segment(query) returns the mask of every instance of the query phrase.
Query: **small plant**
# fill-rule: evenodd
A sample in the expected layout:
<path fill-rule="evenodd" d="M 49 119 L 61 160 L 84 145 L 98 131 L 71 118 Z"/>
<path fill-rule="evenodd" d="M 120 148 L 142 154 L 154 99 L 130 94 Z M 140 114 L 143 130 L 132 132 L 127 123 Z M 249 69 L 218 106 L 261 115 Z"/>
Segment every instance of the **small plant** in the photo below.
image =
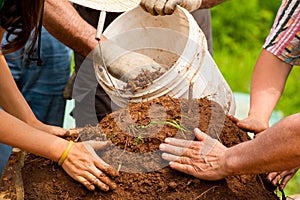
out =
<path fill-rule="evenodd" d="M 119 132 L 115 132 L 114 134 L 107 136 L 110 140 L 111 139 L 115 137 L 119 134 Z"/>
<path fill-rule="evenodd" d="M 134 145 L 136 146 L 137 145 L 142 141 L 142 136 L 140 134 L 135 140 L 133 144 Z"/>
<path fill-rule="evenodd" d="M 177 122 L 178 121 L 173 119 L 169 121 L 152 121 L 146 125 L 137 126 L 140 128 L 148 128 L 152 126 L 153 125 L 157 124 L 170 125 L 184 132 L 190 132 L 189 130 L 182 126 Z"/>

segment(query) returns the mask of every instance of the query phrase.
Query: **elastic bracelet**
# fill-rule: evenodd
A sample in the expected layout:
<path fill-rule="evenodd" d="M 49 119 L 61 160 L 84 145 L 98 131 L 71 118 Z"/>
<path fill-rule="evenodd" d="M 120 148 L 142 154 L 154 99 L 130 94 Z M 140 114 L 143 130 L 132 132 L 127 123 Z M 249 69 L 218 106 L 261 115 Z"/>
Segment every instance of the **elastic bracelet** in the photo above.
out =
<path fill-rule="evenodd" d="M 65 160 L 74 142 L 73 141 L 69 141 L 68 145 L 62 154 L 58 162 L 58 165 L 61 166 Z"/>

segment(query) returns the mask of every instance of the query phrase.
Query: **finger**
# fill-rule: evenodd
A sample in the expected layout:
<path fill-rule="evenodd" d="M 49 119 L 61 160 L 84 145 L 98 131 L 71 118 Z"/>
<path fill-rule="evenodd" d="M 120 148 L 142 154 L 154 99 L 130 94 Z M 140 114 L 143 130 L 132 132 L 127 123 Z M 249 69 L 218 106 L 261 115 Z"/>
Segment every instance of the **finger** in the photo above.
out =
<path fill-rule="evenodd" d="M 165 3 L 166 5 L 166 0 L 160 0 L 156 1 L 156 2 L 154 6 L 154 8 L 155 12 L 159 15 L 163 15 L 161 16 L 165 15 L 164 11 Z"/>
<path fill-rule="evenodd" d="M 235 117 L 232 115 L 228 115 L 228 118 L 236 124 L 238 121 L 239 123 L 239 119 Z"/>
<path fill-rule="evenodd" d="M 109 165 L 105 162 L 97 155 L 92 147 L 92 146 L 87 143 L 84 143 L 85 148 L 89 151 L 95 160 L 95 166 L 103 172 L 112 176 L 113 177 L 115 177 L 119 175 L 119 172 L 111 166 Z"/>
<path fill-rule="evenodd" d="M 189 165 L 183 164 L 176 162 L 170 162 L 169 165 L 172 169 L 182 172 L 187 174 L 194 175 L 194 169 L 193 167 Z"/>
<path fill-rule="evenodd" d="M 197 128 L 195 128 L 194 131 L 195 134 L 197 139 L 200 141 L 203 141 L 208 137 L 206 136 L 210 137 L 199 129 Z"/>
<path fill-rule="evenodd" d="M 95 186 L 85 178 L 83 177 L 75 177 L 74 179 L 76 180 L 85 186 L 87 189 L 91 191 L 95 190 Z"/>
<path fill-rule="evenodd" d="M 161 144 L 159 147 L 160 150 L 177 156 L 183 156 L 181 155 L 192 157 L 194 152 L 195 155 L 197 153 L 192 151 L 196 151 L 194 150 L 189 151 L 189 149 L 184 147 L 179 147 L 166 144 Z"/>
<path fill-rule="evenodd" d="M 116 184 L 106 176 L 103 172 L 96 168 L 96 166 L 92 165 L 89 170 L 85 173 L 83 175 L 86 180 L 90 183 L 97 186 L 99 188 L 104 191 L 108 191 L 111 187 L 111 189 L 115 189 L 116 188 Z"/>
<path fill-rule="evenodd" d="M 67 130 L 65 134 L 65 136 L 75 136 L 75 137 L 79 135 L 79 130 L 75 129 L 69 129 L 71 130 Z"/>
<path fill-rule="evenodd" d="M 180 156 L 178 156 L 171 154 L 167 153 L 163 153 L 162 156 L 163 159 L 169 161 L 175 161 L 180 159 Z"/>
<path fill-rule="evenodd" d="M 90 183 L 91 183 L 99 188 L 104 191 L 108 191 L 110 188 L 115 189 L 115 186 L 114 188 L 110 187 L 109 188 L 109 184 L 107 184 L 106 180 L 99 179 L 99 177 L 91 176 L 90 179 Z"/>
<path fill-rule="evenodd" d="M 183 156 L 177 156 L 172 154 L 164 153 L 163 152 L 162 157 L 163 159 L 168 161 L 173 162 L 189 165 L 192 165 L 193 163 L 191 158 Z M 204 159 L 203 162 L 204 163 L 206 164 L 208 162 L 204 162 Z"/>
<path fill-rule="evenodd" d="M 293 174 L 291 174 L 284 176 L 285 177 L 281 180 L 280 185 L 280 189 L 283 190 L 284 189 L 286 185 L 293 176 Z"/>
<path fill-rule="evenodd" d="M 145 11 L 150 13 L 152 15 L 156 16 L 157 14 L 155 10 L 154 11 L 154 6 L 157 1 L 160 1 L 158 0 L 147 0 L 149 1 L 145 1 L 144 4 L 144 9 Z"/>
<path fill-rule="evenodd" d="M 166 15 L 170 15 L 173 14 L 173 13 L 176 8 L 176 6 L 180 4 L 180 0 L 168 0 L 165 5 L 164 12 Z"/>
<path fill-rule="evenodd" d="M 166 138 L 165 141 L 166 144 L 169 144 L 173 146 L 183 147 L 188 148 L 192 146 L 193 145 L 193 141 L 189 140 L 178 139 L 174 138 Z"/>
<path fill-rule="evenodd" d="M 278 174 L 273 178 L 271 183 L 275 186 L 277 186 L 280 182 L 281 178 L 282 178 L 280 174 Z"/>
<path fill-rule="evenodd" d="M 276 172 L 272 172 L 267 175 L 267 179 L 271 182 L 272 182 L 272 180 L 279 174 Z"/>

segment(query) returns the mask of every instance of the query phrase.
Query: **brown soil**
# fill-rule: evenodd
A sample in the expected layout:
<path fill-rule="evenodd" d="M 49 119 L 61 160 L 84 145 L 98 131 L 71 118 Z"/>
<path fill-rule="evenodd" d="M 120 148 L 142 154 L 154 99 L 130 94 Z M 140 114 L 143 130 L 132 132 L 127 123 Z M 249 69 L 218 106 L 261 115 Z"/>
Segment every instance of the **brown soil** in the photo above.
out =
<path fill-rule="evenodd" d="M 130 104 L 128 109 L 122 109 L 106 116 L 97 127 L 85 127 L 80 132 L 80 139 L 84 141 L 91 139 L 98 140 L 109 139 L 113 143 L 105 149 L 97 152 L 105 161 L 120 170 L 120 176 L 114 179 L 118 186 L 116 190 L 105 192 L 98 190 L 92 192 L 87 190 L 79 183 L 70 178 L 57 164 L 49 160 L 29 154 L 26 155 L 22 175 L 26 200 L 47 199 L 68 199 L 72 200 L 117 199 L 127 200 L 136 199 L 185 199 L 189 200 L 204 199 L 228 199 L 237 200 L 253 199 L 260 200 L 280 199 L 274 193 L 275 188 L 270 185 L 264 175 L 248 175 L 228 177 L 219 181 L 206 181 L 175 171 L 168 167 L 166 162 L 161 159 L 161 153 L 157 148 L 167 136 L 191 140 L 195 140 L 193 130 L 196 126 L 229 147 L 250 139 L 246 133 L 238 128 L 223 112 L 217 104 L 205 98 L 190 102 L 183 99 L 179 100 L 168 97 L 162 97 L 145 103 Z M 7 173 L 2 180 L 2 186 L 1 191 L 6 188 L 11 179 Z"/>

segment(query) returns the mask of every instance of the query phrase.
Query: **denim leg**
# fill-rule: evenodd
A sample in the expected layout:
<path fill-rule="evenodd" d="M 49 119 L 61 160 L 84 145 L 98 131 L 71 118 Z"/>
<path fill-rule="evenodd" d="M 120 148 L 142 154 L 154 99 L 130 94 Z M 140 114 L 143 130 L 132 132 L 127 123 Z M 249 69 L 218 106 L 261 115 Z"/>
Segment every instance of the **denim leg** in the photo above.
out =
<path fill-rule="evenodd" d="M 0 156 L 0 176 L 2 176 L 2 173 L 4 169 L 5 168 L 10 155 L 12 150 L 12 147 L 4 144 L 0 143 L 0 153 L 1 151 Z"/>
<path fill-rule="evenodd" d="M 30 59 L 27 54 L 16 59 L 9 59 L 9 57 L 15 57 L 21 53 L 19 52 L 6 56 L 10 68 L 20 90 L 38 119 L 47 124 L 52 125 L 63 126 L 63 121 L 66 101 L 63 97 L 63 93 L 65 86 L 66 86 L 70 76 L 70 71 L 72 56 L 72 50 L 61 43 L 46 31 L 48 30 L 43 27 L 40 53 L 42 62 L 42 66 L 38 66 L 36 61 Z M 35 52 L 38 51 L 36 43 Z M 37 55 L 31 55 L 31 57 L 37 57 Z M 27 43 L 25 48 L 27 47 L 28 43 Z"/>

